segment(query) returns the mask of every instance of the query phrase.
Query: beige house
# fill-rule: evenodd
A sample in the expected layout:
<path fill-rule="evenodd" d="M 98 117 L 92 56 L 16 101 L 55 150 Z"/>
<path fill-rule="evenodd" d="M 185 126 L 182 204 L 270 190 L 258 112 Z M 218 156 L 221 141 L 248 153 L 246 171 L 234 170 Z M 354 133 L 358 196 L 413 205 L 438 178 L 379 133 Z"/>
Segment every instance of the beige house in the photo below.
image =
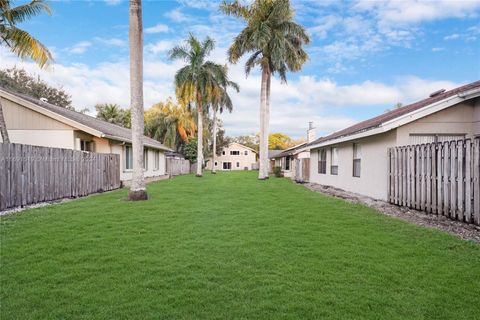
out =
<path fill-rule="evenodd" d="M 210 157 L 205 168 L 211 171 L 213 166 L 216 170 L 222 171 L 239 170 L 252 170 L 256 168 L 257 158 L 257 153 L 255 150 L 235 142 L 233 142 L 223 149 L 220 155 L 216 155 L 214 163 Z"/>
<path fill-rule="evenodd" d="M 391 147 L 472 138 L 480 135 L 480 81 L 472 83 L 449 91 L 440 90 L 434 93 L 428 98 L 392 111 L 383 114 L 327 136 L 318 139 L 309 144 L 306 148 L 310 150 L 310 182 L 331 186 L 383 200 L 387 200 L 388 192 L 388 148 Z"/>
<path fill-rule="evenodd" d="M 15 143 L 67 149 L 80 150 L 87 152 L 110 153 L 119 154 L 121 161 L 120 177 L 122 181 L 131 180 L 133 159 L 132 160 L 131 130 L 93 117 L 57 106 L 23 95 L 0 88 L 0 96 L 7 129 L 11 142 Z M 144 156 L 145 178 L 153 179 L 165 176 L 166 172 L 165 152 L 172 150 L 155 140 L 144 136 L 145 151 Z"/>

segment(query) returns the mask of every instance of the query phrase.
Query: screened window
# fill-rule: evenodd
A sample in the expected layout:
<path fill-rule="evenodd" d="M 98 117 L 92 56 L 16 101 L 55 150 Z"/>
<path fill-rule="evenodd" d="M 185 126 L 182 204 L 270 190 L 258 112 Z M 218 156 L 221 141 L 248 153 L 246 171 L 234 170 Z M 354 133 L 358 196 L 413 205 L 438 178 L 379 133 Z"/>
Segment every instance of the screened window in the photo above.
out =
<path fill-rule="evenodd" d="M 159 170 L 159 159 L 160 161 L 159 151 L 155 151 L 154 156 L 154 170 Z"/>
<path fill-rule="evenodd" d="M 144 149 L 143 158 L 143 168 L 146 170 L 148 170 L 148 150 L 146 149 Z"/>
<path fill-rule="evenodd" d="M 248 151 L 244 151 L 244 155 L 248 155 Z"/>
<path fill-rule="evenodd" d="M 236 150 L 232 150 L 231 152 L 230 150 L 230 155 L 240 155 L 240 151 Z"/>
<path fill-rule="evenodd" d="M 83 151 L 93 151 L 92 145 L 94 144 L 90 141 L 80 140 L 80 150 Z"/>
<path fill-rule="evenodd" d="M 125 169 L 127 170 L 131 170 L 133 167 L 133 158 L 132 147 L 130 146 L 125 146 Z"/>
<path fill-rule="evenodd" d="M 331 170 L 331 175 L 338 175 L 338 151 L 336 147 L 332 147 L 331 150 Z"/>
<path fill-rule="evenodd" d="M 318 152 L 318 173 L 321 174 L 326 174 L 326 149 L 320 149 Z"/>
<path fill-rule="evenodd" d="M 361 169 L 361 145 L 359 144 L 354 143 L 353 146 L 353 176 L 356 177 L 360 177 Z"/>

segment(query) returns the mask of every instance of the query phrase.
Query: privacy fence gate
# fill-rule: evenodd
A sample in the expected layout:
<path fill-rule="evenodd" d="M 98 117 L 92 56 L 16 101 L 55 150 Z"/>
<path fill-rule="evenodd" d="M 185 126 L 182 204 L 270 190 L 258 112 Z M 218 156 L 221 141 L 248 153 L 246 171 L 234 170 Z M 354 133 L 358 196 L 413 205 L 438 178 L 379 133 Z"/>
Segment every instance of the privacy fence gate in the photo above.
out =
<path fill-rule="evenodd" d="M 118 154 L 104 154 L 27 145 L 0 143 L 0 211 L 11 208 L 53 200 L 83 196 L 94 193 L 116 189 L 121 186 L 120 175 L 120 159 Z"/>
<path fill-rule="evenodd" d="M 389 156 L 389 202 L 395 204 L 421 210 L 431 214 L 443 215 L 452 219 L 469 223 L 480 225 L 480 138 L 463 140 L 389 148 L 388 152 Z"/>

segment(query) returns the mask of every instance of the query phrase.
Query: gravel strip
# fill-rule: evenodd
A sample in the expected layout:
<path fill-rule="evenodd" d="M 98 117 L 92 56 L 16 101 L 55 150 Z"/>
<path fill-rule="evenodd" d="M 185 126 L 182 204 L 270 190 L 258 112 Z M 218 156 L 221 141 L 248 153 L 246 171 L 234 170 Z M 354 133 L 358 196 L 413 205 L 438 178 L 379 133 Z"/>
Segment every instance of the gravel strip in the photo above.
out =
<path fill-rule="evenodd" d="M 421 226 L 433 228 L 445 231 L 464 240 L 471 240 L 480 243 L 480 227 L 472 224 L 468 224 L 457 221 L 451 220 L 443 216 L 439 216 L 408 208 L 390 204 L 384 201 L 378 200 L 365 196 L 345 191 L 345 190 L 313 183 L 305 183 L 304 186 L 313 191 L 318 192 L 338 198 L 354 203 L 359 203 L 364 204 L 388 216 L 396 217 L 401 219 Z"/>

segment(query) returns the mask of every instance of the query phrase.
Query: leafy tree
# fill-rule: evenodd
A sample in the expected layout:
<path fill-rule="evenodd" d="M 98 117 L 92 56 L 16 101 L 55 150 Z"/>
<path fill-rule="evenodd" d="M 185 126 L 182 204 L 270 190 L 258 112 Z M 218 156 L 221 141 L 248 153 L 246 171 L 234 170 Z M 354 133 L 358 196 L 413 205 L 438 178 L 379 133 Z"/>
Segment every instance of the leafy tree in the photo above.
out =
<path fill-rule="evenodd" d="M 130 109 L 126 110 L 121 108 L 119 105 L 110 103 L 106 103 L 102 104 L 97 104 L 95 107 L 97 113 L 96 117 L 110 123 L 116 124 L 125 127 L 130 128 L 131 124 L 130 122 L 131 120 L 131 113 Z"/>
<path fill-rule="evenodd" d="M 184 155 L 185 159 L 189 160 L 192 162 L 196 162 L 197 160 L 197 147 L 198 149 L 197 143 L 197 139 L 195 138 L 193 139 L 192 139 L 185 145 L 184 150 Z M 198 164 L 199 165 L 200 165 L 199 161 Z"/>
<path fill-rule="evenodd" d="M 164 102 L 160 102 L 154 105 L 145 112 L 145 134 L 148 136 L 158 140 L 170 147 L 175 149 L 180 152 L 185 144 L 196 135 L 196 127 L 193 109 L 192 111 L 185 105 L 180 105 L 173 102 L 171 98 Z"/>
<path fill-rule="evenodd" d="M 0 70 L 0 87 L 14 91 L 23 94 L 37 98 L 37 99 L 44 98 L 50 103 L 62 107 L 73 110 L 71 96 L 62 88 L 56 88 L 51 86 L 40 78 L 39 76 L 34 76 L 28 73 L 23 69 L 14 68 Z"/>
<path fill-rule="evenodd" d="M 259 147 L 259 135 L 257 134 L 252 134 L 250 135 L 246 135 L 235 137 L 232 139 L 233 141 L 246 146 L 257 151 L 258 153 Z"/>
<path fill-rule="evenodd" d="M 245 6 L 238 0 L 228 3 L 224 1 L 220 8 L 225 14 L 234 16 L 243 20 L 247 26 L 237 35 L 228 51 L 229 61 L 236 64 L 244 54 L 251 54 L 244 65 L 247 77 L 253 67 L 259 66 L 262 73 L 261 89 L 260 128 L 260 162 L 259 179 L 268 179 L 268 135 L 270 90 L 271 76 L 277 73 L 283 83 L 286 83 L 286 71 L 299 71 L 309 57 L 303 48 L 303 44 L 308 44 L 310 40 L 304 28 L 293 21 L 294 13 L 289 0 L 256 0 Z"/>
<path fill-rule="evenodd" d="M 285 134 L 281 133 L 273 133 L 269 135 L 269 149 L 276 150 L 283 150 L 293 146 L 294 142 L 292 138 Z"/>
<path fill-rule="evenodd" d="M 209 102 L 209 95 L 212 89 L 212 83 L 225 84 L 228 80 L 223 78 L 226 74 L 225 67 L 205 59 L 214 50 L 214 41 L 208 37 L 202 42 L 201 42 L 191 34 L 190 35 L 184 46 L 179 45 L 170 50 L 169 55 L 171 60 L 182 60 L 187 64 L 178 71 L 175 76 L 175 85 L 177 98 L 181 104 L 188 105 L 194 103 L 197 114 L 197 130 L 198 134 L 197 153 L 197 160 L 199 164 L 197 168 L 196 176 L 202 177 L 202 166 L 204 161 L 203 150 L 203 136 L 204 132 L 203 121 Z"/>

